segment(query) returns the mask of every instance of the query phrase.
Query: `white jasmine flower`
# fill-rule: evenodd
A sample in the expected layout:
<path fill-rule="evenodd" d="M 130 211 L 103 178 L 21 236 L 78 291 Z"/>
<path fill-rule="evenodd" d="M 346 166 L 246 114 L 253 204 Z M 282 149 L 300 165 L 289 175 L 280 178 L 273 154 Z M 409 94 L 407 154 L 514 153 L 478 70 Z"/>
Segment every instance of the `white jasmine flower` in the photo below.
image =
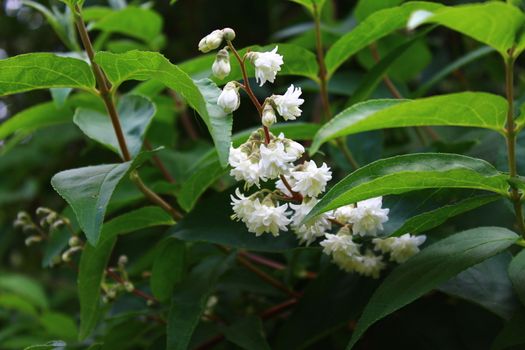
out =
<path fill-rule="evenodd" d="M 399 237 L 391 237 L 384 239 L 376 238 L 372 240 L 375 245 L 375 249 L 383 252 L 384 253 L 390 253 L 390 260 L 398 263 L 402 263 L 412 256 L 419 252 L 419 246 L 424 243 L 426 239 L 426 235 L 414 236 L 407 233 Z"/>
<path fill-rule="evenodd" d="M 285 95 L 277 95 L 273 96 L 273 100 L 276 106 L 278 113 L 286 120 L 294 120 L 301 115 L 302 111 L 299 107 L 304 103 L 304 99 L 299 98 L 301 94 L 301 88 L 295 88 L 293 84 L 287 89 Z"/>
<path fill-rule="evenodd" d="M 283 63 L 283 56 L 276 53 L 278 48 L 277 45 L 272 51 L 266 52 L 250 52 L 247 56 L 254 65 L 255 69 L 255 74 L 256 80 L 262 87 L 266 81 L 273 83 L 275 79 L 277 72 L 281 69 L 280 67 Z"/>
<path fill-rule="evenodd" d="M 217 103 L 226 113 L 230 113 L 238 109 L 240 105 L 240 97 L 237 86 L 234 82 L 230 82 L 226 84 L 218 98 Z"/>
<path fill-rule="evenodd" d="M 334 212 L 334 219 L 340 223 L 345 224 L 349 223 L 350 221 L 351 213 L 354 209 L 354 205 L 350 204 L 342 207 L 337 208 Z"/>
<path fill-rule="evenodd" d="M 379 277 L 380 273 L 386 266 L 382 259 L 382 255 L 376 255 L 370 250 L 364 255 L 362 255 L 356 258 L 353 267 L 356 272 L 362 275 L 377 278 Z"/>
<path fill-rule="evenodd" d="M 351 235 L 339 234 L 326 234 L 325 237 L 326 237 L 320 244 L 323 248 L 323 253 L 328 255 L 332 255 L 338 253 L 343 253 L 348 256 L 357 255 L 359 254 L 359 245 L 354 242 Z"/>
<path fill-rule="evenodd" d="M 288 174 L 292 162 L 296 160 L 294 157 L 285 152 L 284 144 L 281 142 L 273 142 L 268 145 L 261 144 L 260 149 L 260 159 L 259 164 L 261 176 L 267 179 L 274 179 L 278 177 L 282 174 Z"/>
<path fill-rule="evenodd" d="M 331 222 L 329 221 L 330 213 L 325 213 L 304 224 L 301 224 L 303 220 L 313 207 L 317 204 L 318 200 L 312 199 L 298 205 L 294 204 L 290 204 L 290 207 L 295 211 L 292 217 L 291 227 L 299 238 L 300 242 L 309 245 L 316 240 L 316 238 L 324 236 L 326 232 L 331 229 Z"/>
<path fill-rule="evenodd" d="M 232 219 L 239 220 L 245 222 L 251 215 L 255 209 L 254 205 L 254 201 L 248 197 L 245 197 L 240 191 L 238 187 L 235 191 L 237 198 L 232 195 L 230 196 L 232 203 L 231 201 L 232 208 L 235 214 L 232 215 Z"/>
<path fill-rule="evenodd" d="M 230 147 L 229 159 L 229 163 L 232 168 L 229 174 L 234 177 L 238 181 L 245 181 L 248 187 L 255 185 L 259 187 L 260 174 L 260 170 L 258 162 L 253 162 L 247 153 L 241 151 L 240 147 L 236 148 Z"/>
<path fill-rule="evenodd" d="M 223 79 L 230 74 L 231 70 L 229 55 L 228 51 L 225 49 L 221 49 L 217 54 L 216 58 L 212 66 L 212 71 L 213 75 L 219 79 Z"/>
<path fill-rule="evenodd" d="M 277 139 L 284 144 L 286 153 L 292 157 L 294 157 L 294 161 L 298 159 L 302 156 L 305 151 L 304 147 L 301 144 L 290 139 L 285 138 L 284 133 L 280 133 Z"/>
<path fill-rule="evenodd" d="M 295 180 L 295 184 L 292 188 L 293 191 L 301 193 L 303 196 L 316 197 L 325 190 L 327 182 L 332 178 L 330 169 L 324 162 L 321 167 L 317 167 L 314 161 L 308 161 L 303 164 L 301 171 L 293 171 L 291 174 Z"/>
<path fill-rule="evenodd" d="M 266 203 L 261 203 L 258 199 L 254 199 L 254 210 L 249 217 L 246 222 L 247 227 L 249 231 L 255 233 L 257 237 L 264 233 L 271 233 L 275 236 L 278 236 L 280 230 L 287 231 L 287 226 L 290 222 L 288 208 L 288 203 L 280 206 L 269 205 Z"/>
<path fill-rule="evenodd" d="M 200 52 L 206 53 L 217 48 L 221 45 L 223 38 L 224 34 L 222 30 L 214 30 L 214 31 L 203 38 L 199 41 L 198 48 Z"/>
<path fill-rule="evenodd" d="M 363 236 L 369 235 L 372 236 L 376 235 L 378 231 L 384 230 L 382 224 L 388 221 L 388 217 L 389 209 L 382 209 L 382 197 L 377 197 L 366 200 L 357 203 L 356 207 L 350 213 L 349 223 L 352 223 L 353 233 Z"/>
<path fill-rule="evenodd" d="M 277 120 L 275 112 L 271 104 L 267 103 L 266 103 L 263 110 L 262 115 L 262 124 L 267 127 L 269 127 L 274 124 Z"/>

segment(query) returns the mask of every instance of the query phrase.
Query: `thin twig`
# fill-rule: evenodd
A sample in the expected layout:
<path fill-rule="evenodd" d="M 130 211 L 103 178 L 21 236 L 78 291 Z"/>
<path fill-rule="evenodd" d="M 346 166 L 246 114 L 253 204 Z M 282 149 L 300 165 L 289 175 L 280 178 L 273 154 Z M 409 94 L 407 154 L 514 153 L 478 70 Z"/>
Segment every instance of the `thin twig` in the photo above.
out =
<path fill-rule="evenodd" d="M 393 97 L 397 99 L 402 99 L 404 98 L 392 81 L 387 74 L 383 74 L 383 81 L 385 85 Z M 422 127 L 415 127 L 417 136 L 422 144 L 425 145 L 426 143 L 423 138 L 421 134 L 420 130 L 423 129 L 433 141 L 438 141 L 439 137 L 437 133 L 429 126 L 424 126 Z M 380 61 L 380 56 L 377 47 L 378 46 L 374 43 L 370 45 L 370 50 L 373 58 L 376 63 Z"/>
<path fill-rule="evenodd" d="M 264 320 L 270 319 L 281 314 L 296 304 L 297 304 L 298 300 L 293 298 L 284 302 L 271 307 L 263 311 L 258 316 Z M 221 333 L 213 337 L 196 347 L 195 350 L 205 350 L 210 349 L 225 339 L 225 335 Z"/>
<path fill-rule="evenodd" d="M 324 115 L 324 120 L 329 120 L 332 118 L 328 91 L 328 76 L 324 56 L 323 47 L 320 24 L 320 16 L 316 3 L 313 4 L 314 12 L 313 16 L 314 18 L 314 24 L 316 39 L 316 45 L 317 59 L 319 67 L 319 72 L 318 72 L 321 100 L 323 107 Z M 354 169 L 358 169 L 359 165 L 352 153 L 346 144 L 344 138 L 337 138 L 336 143 L 342 152 L 347 161 Z"/>
<path fill-rule="evenodd" d="M 166 180 L 171 183 L 175 183 L 175 180 L 172 175 L 171 175 L 162 161 L 157 155 L 152 155 L 152 160 L 156 167 L 159 169 Z M 151 143 L 147 140 L 145 140 L 144 143 L 146 149 L 150 151 L 154 148 L 152 146 Z"/>
<path fill-rule="evenodd" d="M 95 53 L 84 22 L 82 18 L 81 10 L 78 4 L 74 7 L 74 19 L 83 45 L 86 50 L 94 74 L 97 82 L 99 93 L 103 100 L 111 120 L 113 128 L 115 132 L 124 161 L 131 161 L 131 156 L 127 146 L 111 91 L 109 81 L 94 59 Z M 145 185 L 140 178 L 136 170 L 132 175 L 132 180 L 149 200 L 158 205 L 170 214 L 176 219 L 180 219 L 182 215 L 156 194 Z"/>

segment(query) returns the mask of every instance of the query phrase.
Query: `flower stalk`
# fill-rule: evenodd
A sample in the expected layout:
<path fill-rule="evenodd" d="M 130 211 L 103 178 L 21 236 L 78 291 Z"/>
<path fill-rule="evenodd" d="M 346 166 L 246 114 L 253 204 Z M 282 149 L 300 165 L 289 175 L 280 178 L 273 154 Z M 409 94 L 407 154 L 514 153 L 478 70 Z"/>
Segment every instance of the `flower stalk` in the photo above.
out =
<path fill-rule="evenodd" d="M 513 56 L 514 48 L 509 50 L 509 56 L 505 61 L 505 88 L 508 108 L 507 111 L 506 139 L 508 155 L 508 164 L 510 177 L 513 178 L 518 176 L 517 170 L 516 151 L 516 139 L 517 135 L 516 130 L 516 125 L 514 119 L 514 67 L 515 57 Z M 517 188 L 511 187 L 510 198 L 513 203 L 516 217 L 516 223 L 519 231 L 525 238 L 525 227 L 521 201 L 521 195 Z"/>

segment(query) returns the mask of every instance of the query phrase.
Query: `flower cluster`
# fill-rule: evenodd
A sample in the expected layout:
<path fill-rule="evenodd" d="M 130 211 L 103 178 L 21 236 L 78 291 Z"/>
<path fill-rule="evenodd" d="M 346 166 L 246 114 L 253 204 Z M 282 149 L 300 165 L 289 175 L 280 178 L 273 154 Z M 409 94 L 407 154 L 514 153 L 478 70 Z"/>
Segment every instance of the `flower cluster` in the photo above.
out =
<path fill-rule="evenodd" d="M 425 236 L 416 237 L 409 234 L 398 237 L 383 238 L 377 237 L 388 217 L 389 209 L 382 208 L 382 197 L 369 199 L 322 214 L 306 222 L 306 216 L 318 202 L 318 198 L 325 190 L 333 175 L 327 164 L 302 159 L 305 149 L 300 143 L 287 138 L 282 133 L 276 136 L 269 131 L 279 116 L 286 120 L 295 120 L 302 115 L 302 89 L 291 84 L 283 95 L 271 95 L 262 103 L 254 102 L 260 113 L 262 127 L 251 134 L 247 141 L 237 147 L 231 146 L 229 155 L 230 173 L 237 181 L 244 181 L 243 193 L 239 187 L 231 197 L 233 212 L 232 219 L 243 222 L 249 231 L 258 236 L 267 233 L 278 236 L 280 232 L 293 231 L 301 244 L 309 245 L 319 240 L 324 252 L 332 257 L 333 261 L 344 270 L 378 278 L 381 270 L 388 266 L 383 257 L 389 256 L 390 260 L 401 263 L 419 251 L 419 247 L 425 240 Z M 219 47 L 225 39 L 227 46 L 218 51 L 212 70 L 215 77 L 222 79 L 228 76 L 231 70 L 228 51 L 233 51 L 244 73 L 246 61 L 254 65 L 256 81 L 262 86 L 267 82 L 273 83 L 284 62 L 283 56 L 278 53 L 278 47 L 266 52 L 248 52 L 241 60 L 232 43 L 235 33 L 229 28 L 214 31 L 200 41 L 199 48 L 202 52 L 208 52 Z M 257 99 L 253 94 L 248 82 L 229 81 L 223 89 L 216 103 L 227 113 L 232 113 L 240 107 L 239 89 L 245 90 L 253 101 Z M 334 224 L 340 226 L 336 234 L 332 234 Z M 253 187 L 258 188 L 254 193 L 246 194 Z"/>
<path fill-rule="evenodd" d="M 343 270 L 377 278 L 382 270 L 387 266 L 385 259 L 386 255 L 390 255 L 390 260 L 401 264 L 419 251 L 419 246 L 424 243 L 426 239 L 424 235 L 414 236 L 407 233 L 399 237 L 380 238 L 376 235 L 383 230 L 383 224 L 388 221 L 389 209 L 382 208 L 382 198 L 378 197 L 358 202 L 354 205 L 349 205 L 336 209 L 333 213 L 333 217 L 342 228 L 335 234 L 325 234 L 326 239 L 320 242 L 324 253 L 331 256 L 333 261 Z"/>

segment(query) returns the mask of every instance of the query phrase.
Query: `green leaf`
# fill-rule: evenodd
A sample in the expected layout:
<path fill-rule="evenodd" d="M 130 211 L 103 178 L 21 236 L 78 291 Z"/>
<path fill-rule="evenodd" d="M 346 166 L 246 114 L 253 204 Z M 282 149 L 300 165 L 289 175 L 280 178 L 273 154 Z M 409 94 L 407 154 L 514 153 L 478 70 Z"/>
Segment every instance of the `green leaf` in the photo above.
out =
<path fill-rule="evenodd" d="M 503 228 L 493 227 L 480 227 L 452 235 L 426 248 L 403 264 L 399 266 L 390 274 L 373 294 L 360 319 L 349 343 L 346 349 L 351 349 L 368 328 L 377 321 L 417 299 L 465 269 L 471 266 L 475 265 L 504 250 L 515 242 L 519 238 L 515 233 Z"/>
<path fill-rule="evenodd" d="M 214 141 L 222 165 L 226 167 L 231 138 L 232 118 L 224 113 L 216 104 L 216 100 L 221 91 L 208 80 L 203 80 L 195 82 L 183 71 L 177 66 L 172 64 L 161 54 L 153 52 L 130 51 L 122 54 L 114 54 L 106 52 L 100 52 L 96 54 L 96 61 L 104 70 L 115 89 L 123 82 L 127 80 L 141 80 L 156 79 L 171 89 L 177 92 L 187 101 L 189 105 L 197 111 L 206 124 Z"/>
<path fill-rule="evenodd" d="M 266 340 L 262 323 L 259 317 L 249 316 L 234 323 L 224 329 L 224 334 L 226 339 L 243 349 L 250 350 L 269 350 L 271 349 Z"/>
<path fill-rule="evenodd" d="M 363 20 L 373 13 L 383 9 L 388 8 L 394 7 L 400 5 L 404 0 L 376 0 L 372 1 L 366 0 L 359 0 L 354 10 L 354 14 L 355 18 L 359 21 Z"/>
<path fill-rule="evenodd" d="M 13 310 L 25 314 L 37 317 L 38 316 L 38 312 L 34 304 L 18 294 L 2 293 L 0 296 L 0 307 L 4 310 Z"/>
<path fill-rule="evenodd" d="M 299 247 L 295 236 L 290 232 L 282 232 L 277 238 L 270 235 L 264 235 L 257 237 L 252 233 L 248 232 L 245 225 L 239 222 L 233 221 L 230 217 L 233 213 L 229 204 L 230 200 L 229 193 L 225 192 L 215 194 L 200 203 L 176 225 L 168 231 L 170 235 L 184 241 L 193 242 L 205 242 L 224 245 L 231 247 L 256 251 L 280 252 L 297 248 Z"/>
<path fill-rule="evenodd" d="M 521 302 L 525 305 L 525 250 L 520 251 L 512 260 L 509 266 L 508 273 L 513 285 L 515 291 Z"/>
<path fill-rule="evenodd" d="M 436 96 L 415 100 L 371 100 L 357 104 L 343 111 L 337 115 L 320 129 L 314 138 L 309 154 L 315 153 L 323 143 L 336 138 L 365 131 L 387 128 L 415 126 L 456 126 L 485 128 L 503 133 L 506 120 L 506 111 L 507 107 L 505 99 L 499 96 L 486 93 L 463 92 L 453 94 Z"/>
<path fill-rule="evenodd" d="M 416 98 L 425 95 L 428 90 L 438 83 L 447 76 L 457 70 L 464 66 L 489 54 L 495 51 L 494 49 L 488 46 L 483 46 L 468 53 L 447 65 L 437 72 L 418 88 L 412 95 L 412 96 Z"/>
<path fill-rule="evenodd" d="M 436 153 L 422 153 L 405 155 L 379 160 L 361 168 L 346 177 L 329 190 L 314 208 L 310 212 L 303 221 L 307 221 L 313 217 L 326 211 L 369 198 L 393 194 L 398 194 L 420 189 L 431 188 L 465 188 L 485 190 L 498 193 L 504 196 L 508 195 L 507 175 L 499 172 L 491 165 L 483 160 L 454 154 Z"/>
<path fill-rule="evenodd" d="M 161 242 L 158 248 L 153 265 L 151 274 L 150 283 L 151 289 L 154 296 L 161 301 L 167 301 L 172 295 L 175 285 L 183 279 L 185 271 L 186 251 L 185 243 L 179 240 L 172 238 L 167 238 Z"/>
<path fill-rule="evenodd" d="M 150 43 L 158 38 L 162 33 L 163 19 L 157 12 L 146 8 L 132 6 L 128 6 L 123 9 L 114 12 L 104 17 L 93 25 L 93 29 L 97 29 L 105 32 L 123 34 L 140 39 L 147 43 Z"/>
<path fill-rule="evenodd" d="M 60 340 L 53 340 L 53 341 L 46 342 L 48 343 L 38 345 L 34 345 L 24 348 L 24 350 L 60 350 L 64 349 L 67 345 L 64 341 Z"/>
<path fill-rule="evenodd" d="M 422 32 L 418 35 L 399 45 L 392 50 L 383 58 L 379 62 L 375 63 L 365 76 L 361 79 L 362 83 L 360 84 L 352 95 L 347 105 L 352 105 L 368 98 L 374 91 L 387 73 L 394 64 L 398 62 L 402 62 L 406 65 L 404 54 L 420 41 L 421 37 L 426 36 L 427 32 Z"/>
<path fill-rule="evenodd" d="M 5 291 L 14 293 L 41 309 L 48 309 L 48 302 L 42 286 L 34 280 L 19 274 L 7 274 L 3 273 L 0 277 L 0 291 Z"/>
<path fill-rule="evenodd" d="M 50 53 L 32 53 L 15 56 L 10 58 L 0 60 L 0 96 L 2 96 L 34 90 L 50 88 L 77 88 L 93 92 L 95 87 L 95 81 L 91 69 L 87 63 L 78 59 L 58 56 Z"/>
<path fill-rule="evenodd" d="M 61 313 L 53 312 L 46 312 L 39 317 L 40 322 L 46 331 L 48 336 L 68 340 L 75 340 L 77 336 L 77 327 L 73 319 L 67 315 Z"/>
<path fill-rule="evenodd" d="M 505 320 L 509 320 L 518 308 L 519 304 L 514 295 L 511 282 L 507 273 L 507 269 L 512 257 L 509 252 L 504 252 L 467 269 L 442 285 L 438 289 L 443 292 L 466 300 L 472 302 L 481 306 Z"/>
<path fill-rule="evenodd" d="M 490 350 L 516 349 L 520 349 L 519 345 L 525 344 L 525 334 L 523 330 L 525 326 L 525 310 L 521 309 L 514 315 L 512 319 L 505 324 L 503 328 L 494 340 L 491 346 Z"/>
<path fill-rule="evenodd" d="M 124 234 L 150 227 L 162 225 L 171 225 L 174 223 L 171 217 L 161 209 L 157 207 L 145 207 L 129 212 L 118 217 L 104 224 L 99 244 L 95 247 L 90 245 L 86 245 L 82 253 L 80 260 L 78 279 L 78 292 L 80 304 L 80 321 L 79 338 L 84 339 L 90 334 L 95 327 L 100 316 L 100 288 L 108 261 L 119 234 Z"/>
<path fill-rule="evenodd" d="M 343 271 L 333 264 L 329 262 L 326 267 L 321 271 L 316 278 L 306 285 L 304 293 L 294 307 L 290 316 L 277 333 L 274 348 L 278 350 L 301 349 L 315 348 L 315 344 L 335 331 L 348 325 L 350 321 L 355 320 L 362 311 L 371 294 L 378 285 L 378 280 L 364 277 L 357 274 L 350 274 Z M 337 347 L 342 348 L 342 344 Z"/>
<path fill-rule="evenodd" d="M 117 109 L 120 121 L 128 149 L 132 157 L 136 157 L 141 150 L 145 135 L 156 111 L 155 105 L 147 98 L 137 95 L 126 95 L 118 101 Z M 122 157 L 121 151 L 109 116 L 96 110 L 84 108 L 78 108 L 74 117 L 75 124 L 89 137 L 107 147 Z"/>
<path fill-rule="evenodd" d="M 171 306 L 168 317 L 167 332 L 167 350 L 183 350 L 187 349 L 192 335 L 200 320 L 201 316 L 205 309 L 208 300 L 219 278 L 227 269 L 232 262 L 234 255 L 227 257 L 214 257 L 204 261 L 195 268 L 191 273 L 181 284 L 177 285 L 173 296 Z"/>
<path fill-rule="evenodd" d="M 73 114 L 73 107 L 80 106 L 89 105 L 93 108 L 100 107 L 100 100 L 96 96 L 88 94 L 77 94 L 66 101 L 65 105 L 58 108 L 54 102 L 45 102 L 28 108 L 12 116 L 0 125 L 0 139 L 4 139 L 13 134 L 27 135 L 39 129 L 71 121 Z"/>
<path fill-rule="evenodd" d="M 525 46 L 525 39 L 523 41 L 522 28 L 525 24 L 525 15 L 518 9 L 511 5 L 500 2 L 489 2 L 482 4 L 472 4 L 459 6 L 430 9 L 431 13 L 426 13 L 423 23 L 434 23 L 442 25 L 475 39 L 494 48 L 501 53 L 504 57 L 508 56 L 508 50 L 516 46 L 517 52 L 521 52 Z M 409 26 L 409 28 L 421 23 L 421 21 L 414 22 L 414 16 Z M 420 16 L 425 13 L 419 12 Z"/>
<path fill-rule="evenodd" d="M 442 224 L 451 218 L 484 205 L 495 201 L 501 198 L 499 195 L 482 195 L 468 198 L 449 205 L 444 206 L 415 216 L 409 219 L 398 229 L 391 236 L 399 236 L 405 233 L 415 234 L 427 231 Z"/>
<path fill-rule="evenodd" d="M 321 11 L 326 1 L 327 0 L 290 0 L 303 6 L 309 11 L 313 14 L 314 14 L 316 10 L 319 15 Z M 317 9 L 314 8 L 317 7 Z"/>
<path fill-rule="evenodd" d="M 343 36 L 337 41 L 333 45 L 326 53 L 326 66 L 330 77 L 343 63 L 357 52 L 392 32 L 405 26 L 412 12 L 417 9 L 432 10 L 440 7 L 441 5 L 435 3 L 419 2 L 411 2 L 398 7 L 381 10 L 373 13 L 351 31 Z"/>
<path fill-rule="evenodd" d="M 101 165 L 74 169 L 63 171 L 53 176 L 51 183 L 56 192 L 62 196 L 72 208 L 78 220 L 80 227 L 85 234 L 88 240 L 92 245 L 96 245 L 98 241 L 107 206 L 114 190 L 117 185 L 130 170 L 132 161 L 122 163 Z"/>
<path fill-rule="evenodd" d="M 190 211 L 194 206 L 201 195 L 214 183 L 222 176 L 228 173 L 228 169 L 222 168 L 216 153 L 212 149 L 199 159 L 190 170 L 190 177 L 182 183 L 180 191 L 177 196 L 177 200 L 180 206 L 186 211 Z M 296 122 L 292 123 L 275 124 L 271 128 L 271 132 L 277 135 L 282 132 L 289 138 L 296 140 L 310 140 L 318 129 L 320 125 L 307 123 Z M 251 129 L 233 135 L 232 140 L 233 145 L 237 147 L 248 139 L 249 136 L 255 129 Z"/>

